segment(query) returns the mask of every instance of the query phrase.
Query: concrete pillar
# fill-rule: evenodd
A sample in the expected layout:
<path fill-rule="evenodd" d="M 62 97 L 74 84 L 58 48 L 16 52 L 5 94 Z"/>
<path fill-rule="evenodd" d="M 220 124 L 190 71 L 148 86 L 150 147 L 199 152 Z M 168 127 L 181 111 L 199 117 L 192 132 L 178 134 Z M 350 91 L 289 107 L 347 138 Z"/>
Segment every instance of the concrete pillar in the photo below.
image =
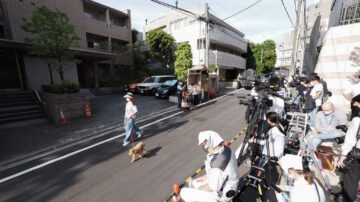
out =
<path fill-rule="evenodd" d="M 111 26 L 110 20 L 109 9 L 106 9 L 106 13 L 105 13 L 107 26 L 109 29 Z"/>

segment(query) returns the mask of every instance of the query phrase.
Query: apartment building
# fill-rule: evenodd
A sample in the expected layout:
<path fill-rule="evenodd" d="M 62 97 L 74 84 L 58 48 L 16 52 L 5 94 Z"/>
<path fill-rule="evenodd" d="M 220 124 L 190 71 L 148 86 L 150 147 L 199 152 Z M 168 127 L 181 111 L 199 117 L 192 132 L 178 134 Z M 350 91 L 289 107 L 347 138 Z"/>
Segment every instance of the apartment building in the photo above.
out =
<path fill-rule="evenodd" d="M 0 5 L 0 56 L 1 60 L 0 69 L 0 89 L 29 89 L 33 88 L 41 90 L 41 85 L 50 83 L 47 66 L 42 59 L 32 57 L 27 54 L 25 47 L 24 38 L 31 36 L 22 30 L 21 25 L 31 18 L 32 13 L 37 7 L 45 6 L 53 10 L 57 9 L 67 14 L 70 19 L 70 23 L 74 26 L 76 33 L 80 36 L 79 47 L 73 47 L 68 51 L 76 51 L 76 58 L 82 62 L 78 64 L 69 61 L 66 65 L 66 70 L 64 75 L 65 79 L 72 80 L 80 83 L 81 87 L 86 88 L 90 88 L 99 87 L 100 80 L 107 80 L 111 78 L 114 73 L 113 67 L 115 63 L 119 67 L 129 65 L 131 61 L 123 54 L 114 53 L 112 49 L 112 44 L 117 44 L 120 46 L 125 46 L 132 41 L 131 28 L 131 15 L 130 10 L 121 11 L 98 3 L 91 0 L 74 0 L 70 1 L 56 0 L 1 0 Z M 60 78 L 54 72 L 54 79 L 56 83 L 60 82 Z"/>
<path fill-rule="evenodd" d="M 342 95 L 346 89 L 358 82 L 358 81 L 354 76 L 360 72 L 360 24 L 360 0 L 334 0 L 331 8 L 331 12 L 328 31 L 325 36 L 323 44 L 315 70 L 323 78 L 327 81 L 329 90 L 334 94 L 330 99 L 335 104 L 337 108 L 350 113 L 350 103 Z"/>
<path fill-rule="evenodd" d="M 244 34 L 235 28 L 210 13 L 209 17 L 213 25 L 211 25 L 209 39 L 210 37 L 209 64 L 214 64 L 219 66 L 219 79 L 230 80 L 236 78 L 238 72 L 242 72 L 246 67 L 246 60 L 242 55 L 247 52 L 247 42 L 244 38 Z M 157 19 L 152 21 L 144 27 L 144 35 L 150 31 L 158 29 L 162 29 L 173 36 L 177 44 L 185 42 L 189 42 L 192 51 L 193 59 L 193 65 L 205 65 L 205 35 L 206 37 L 205 29 L 206 23 L 195 18 L 178 12 L 173 10 L 171 10 L 163 16 Z M 187 10 L 200 16 L 204 16 L 204 12 L 192 9 L 187 9 Z"/>

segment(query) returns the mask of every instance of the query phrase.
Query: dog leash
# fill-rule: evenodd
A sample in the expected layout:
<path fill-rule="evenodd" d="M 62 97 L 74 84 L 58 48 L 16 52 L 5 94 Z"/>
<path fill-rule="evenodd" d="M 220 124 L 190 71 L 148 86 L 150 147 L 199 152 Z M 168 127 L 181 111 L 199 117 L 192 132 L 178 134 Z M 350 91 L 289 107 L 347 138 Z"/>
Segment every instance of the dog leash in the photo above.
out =
<path fill-rule="evenodd" d="M 131 137 L 133 149 L 134 149 L 134 144 L 133 137 L 133 133 L 131 131 Z"/>

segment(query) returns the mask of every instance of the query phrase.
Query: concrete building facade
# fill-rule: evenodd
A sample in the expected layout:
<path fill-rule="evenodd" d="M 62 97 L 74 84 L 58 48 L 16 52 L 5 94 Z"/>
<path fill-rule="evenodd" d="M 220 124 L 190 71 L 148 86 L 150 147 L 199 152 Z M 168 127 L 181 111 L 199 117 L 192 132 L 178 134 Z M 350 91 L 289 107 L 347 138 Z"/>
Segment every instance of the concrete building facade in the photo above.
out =
<path fill-rule="evenodd" d="M 57 9 L 67 14 L 76 32 L 81 37 L 78 47 L 73 47 L 68 51 L 76 51 L 76 58 L 82 62 L 78 64 L 72 62 L 66 63 L 65 79 L 75 81 L 80 83 L 81 87 L 87 88 L 98 87 L 102 79 L 106 80 L 110 78 L 113 71 L 113 64 L 121 66 L 129 65 L 131 61 L 123 54 L 114 52 L 112 47 L 116 44 L 118 46 L 125 46 L 132 42 L 131 27 L 131 15 L 130 10 L 120 11 L 103 5 L 90 0 L 75 0 L 71 1 L 53 0 L 4 0 L 0 2 L 1 13 L 0 11 L 0 57 L 8 58 L 7 64 L 0 64 L 0 77 L 5 77 L 0 79 L 0 89 L 29 89 L 33 88 L 41 90 L 41 85 L 50 83 L 47 66 L 43 60 L 29 56 L 25 48 L 24 37 L 30 37 L 30 34 L 23 31 L 21 25 L 30 19 L 33 11 L 38 7 L 45 6 L 53 10 Z M 57 73 L 53 72 L 56 83 L 60 82 Z"/>
<path fill-rule="evenodd" d="M 358 81 L 354 76 L 360 72 L 360 13 L 360 0 L 334 0 L 331 13 L 329 25 L 329 29 L 326 34 L 315 71 L 328 83 L 328 89 L 334 94 L 330 99 L 338 108 L 346 112 L 350 112 L 350 103 L 342 96 L 343 92 Z"/>
<path fill-rule="evenodd" d="M 292 54 L 292 44 L 293 32 L 288 32 L 290 33 L 284 33 L 280 42 L 276 43 L 276 49 L 277 59 L 275 65 L 276 68 L 286 68 L 288 69 L 290 67 Z"/>
<path fill-rule="evenodd" d="M 209 60 L 209 64 L 214 64 L 219 66 L 219 79 L 231 80 L 237 77 L 237 73 L 246 69 L 246 60 L 242 55 L 247 52 L 247 42 L 244 38 L 244 34 L 215 16 L 209 13 L 210 20 L 216 25 L 212 25 L 210 29 L 210 41 Z M 185 42 L 189 42 L 192 50 L 193 60 L 193 65 L 205 65 L 205 35 L 206 37 L 205 29 L 206 23 L 195 18 L 172 10 L 162 17 L 151 22 L 144 27 L 144 37 L 150 30 L 162 29 L 173 36 L 177 44 Z M 188 10 L 199 15 L 204 16 L 203 12 L 191 9 Z"/>

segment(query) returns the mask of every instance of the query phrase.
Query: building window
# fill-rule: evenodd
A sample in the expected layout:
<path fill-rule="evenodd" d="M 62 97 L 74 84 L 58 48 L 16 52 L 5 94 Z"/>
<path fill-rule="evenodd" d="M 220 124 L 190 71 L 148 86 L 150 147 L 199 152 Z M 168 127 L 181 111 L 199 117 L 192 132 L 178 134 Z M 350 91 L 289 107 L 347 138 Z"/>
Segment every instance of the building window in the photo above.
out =
<path fill-rule="evenodd" d="M 97 20 L 99 20 L 99 16 L 88 12 L 84 11 L 84 15 L 85 17 Z"/>
<path fill-rule="evenodd" d="M 205 39 L 197 39 L 197 50 L 204 49 L 206 45 L 205 43 Z"/>
<path fill-rule="evenodd" d="M 92 41 L 88 41 L 87 44 L 88 42 L 88 47 L 91 48 L 93 48 L 99 50 L 101 49 L 100 43 Z"/>
<path fill-rule="evenodd" d="M 21 3 L 25 2 L 23 0 L 19 0 L 20 4 Z"/>
<path fill-rule="evenodd" d="M 34 2 L 31 2 L 31 6 L 34 7 L 36 6 Z"/>
<path fill-rule="evenodd" d="M 22 21 L 25 22 L 27 21 L 26 18 L 22 18 Z"/>

